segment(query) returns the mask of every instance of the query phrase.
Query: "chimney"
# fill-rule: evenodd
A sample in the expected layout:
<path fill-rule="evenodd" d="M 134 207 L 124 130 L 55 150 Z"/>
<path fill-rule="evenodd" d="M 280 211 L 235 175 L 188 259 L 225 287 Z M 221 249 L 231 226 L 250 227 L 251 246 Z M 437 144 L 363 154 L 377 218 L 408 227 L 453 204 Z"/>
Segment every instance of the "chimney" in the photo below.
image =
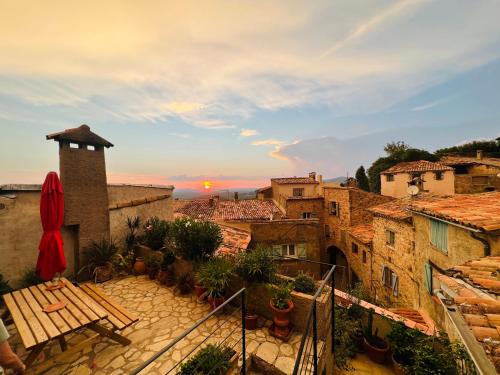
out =
<path fill-rule="evenodd" d="M 476 156 L 477 160 L 482 160 L 483 156 L 483 151 L 481 150 L 477 150 L 476 152 Z"/>
<path fill-rule="evenodd" d="M 236 190 L 234 193 L 234 200 L 237 201 L 238 201 L 239 198 L 238 193 Z"/>
<path fill-rule="evenodd" d="M 323 182 L 323 177 L 320 173 L 320 175 L 318 175 L 318 180 L 321 185 Z"/>
<path fill-rule="evenodd" d="M 309 178 L 315 181 L 316 179 L 316 172 L 310 172 L 309 174 Z"/>
<path fill-rule="evenodd" d="M 219 198 L 219 196 L 217 195 L 212 195 L 209 199 L 209 203 L 210 207 L 214 207 L 218 204 Z"/>

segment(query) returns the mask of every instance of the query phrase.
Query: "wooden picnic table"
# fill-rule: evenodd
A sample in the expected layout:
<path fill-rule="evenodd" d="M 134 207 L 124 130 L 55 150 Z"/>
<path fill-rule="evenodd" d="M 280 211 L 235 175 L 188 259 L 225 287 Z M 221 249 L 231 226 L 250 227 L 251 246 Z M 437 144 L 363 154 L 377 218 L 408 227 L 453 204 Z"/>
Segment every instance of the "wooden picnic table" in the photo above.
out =
<path fill-rule="evenodd" d="M 64 284 L 63 288 L 52 290 L 46 288 L 53 283 L 47 282 L 5 294 L 3 297 L 9 313 L 19 333 L 22 342 L 29 354 L 25 361 L 25 365 L 29 368 L 48 343 L 52 340 L 57 339 L 62 351 L 60 355 L 65 357 L 76 352 L 86 346 L 97 336 L 105 336 L 123 345 L 129 345 L 131 341 L 115 331 L 122 329 L 138 320 L 135 316 L 113 301 L 95 286 L 91 285 L 76 286 L 66 279 L 60 278 Z M 94 330 L 98 334 L 68 349 L 65 336 L 83 328 Z M 48 313 L 44 311 L 44 307 L 61 301 L 66 302 L 65 307 L 56 311 Z M 106 319 L 112 325 L 112 329 L 107 328 L 99 322 Z M 49 360 L 54 363 L 61 358 Z"/>

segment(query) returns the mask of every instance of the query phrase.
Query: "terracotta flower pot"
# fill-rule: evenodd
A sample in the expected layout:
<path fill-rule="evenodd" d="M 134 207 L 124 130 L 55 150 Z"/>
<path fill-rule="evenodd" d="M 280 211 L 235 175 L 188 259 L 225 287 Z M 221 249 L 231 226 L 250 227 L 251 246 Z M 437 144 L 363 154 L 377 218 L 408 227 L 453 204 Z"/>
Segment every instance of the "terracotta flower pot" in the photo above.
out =
<path fill-rule="evenodd" d="M 202 295 L 207 291 L 207 288 L 206 288 L 202 285 L 198 283 L 196 283 L 194 287 L 196 296 L 199 298 Z"/>
<path fill-rule="evenodd" d="M 159 269 L 157 268 L 147 268 L 146 271 L 150 280 L 152 280 L 156 279 L 159 272 Z"/>
<path fill-rule="evenodd" d="M 389 350 L 390 349 L 388 344 L 385 340 L 378 337 L 375 337 L 372 342 L 369 342 L 365 336 L 364 341 L 364 347 L 366 352 L 368 356 L 372 361 L 383 365 L 386 361 Z"/>
<path fill-rule="evenodd" d="M 112 266 L 110 265 L 107 265 L 103 266 L 99 266 L 95 268 L 95 281 L 96 283 L 100 283 L 111 279 L 112 277 Z"/>
<path fill-rule="evenodd" d="M 257 328 L 258 316 L 259 315 L 253 314 L 247 314 L 245 317 L 245 328 L 248 330 L 254 330 Z"/>
<path fill-rule="evenodd" d="M 208 299 L 211 309 L 214 310 L 218 307 L 223 304 L 225 300 L 224 296 L 218 297 L 211 297 L 211 295 Z"/>
<path fill-rule="evenodd" d="M 146 270 L 146 266 L 144 262 L 144 258 L 142 257 L 137 257 L 133 267 L 135 276 L 136 275 L 140 275 L 144 274 Z"/>
<path fill-rule="evenodd" d="M 392 359 L 394 366 L 394 372 L 398 375 L 406 375 L 407 373 L 402 363 L 398 362 L 393 353 L 392 357 Z"/>
<path fill-rule="evenodd" d="M 293 302 L 290 300 L 288 303 L 288 308 L 284 309 L 279 309 L 274 306 L 273 300 L 270 301 L 270 306 L 274 313 L 273 321 L 275 326 L 274 331 L 277 336 L 283 337 L 287 337 L 290 332 L 290 312 L 293 310 L 294 306 Z"/>

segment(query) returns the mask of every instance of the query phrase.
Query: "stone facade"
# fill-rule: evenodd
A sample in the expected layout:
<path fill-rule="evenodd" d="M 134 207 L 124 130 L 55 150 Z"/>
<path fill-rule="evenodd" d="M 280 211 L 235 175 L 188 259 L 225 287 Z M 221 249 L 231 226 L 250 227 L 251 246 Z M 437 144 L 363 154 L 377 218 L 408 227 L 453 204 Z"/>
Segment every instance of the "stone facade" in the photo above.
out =
<path fill-rule="evenodd" d="M 480 193 L 493 190 L 500 191 L 500 178 L 498 175 L 500 172 L 500 167 L 496 167 L 491 165 L 477 164 L 464 165 L 465 173 L 455 173 L 455 190 L 457 194 Z"/>
<path fill-rule="evenodd" d="M 451 195 L 455 193 L 455 176 L 453 171 L 443 171 L 439 172 L 428 171 L 424 172 L 421 172 L 423 183 L 418 187 L 423 191 L 441 195 Z M 408 196 L 407 189 L 412 177 L 411 173 L 399 173 L 391 175 L 392 180 L 388 179 L 387 175 L 381 175 L 381 194 L 387 196 L 398 198 Z M 436 173 L 440 173 L 441 179 L 436 179 Z"/>

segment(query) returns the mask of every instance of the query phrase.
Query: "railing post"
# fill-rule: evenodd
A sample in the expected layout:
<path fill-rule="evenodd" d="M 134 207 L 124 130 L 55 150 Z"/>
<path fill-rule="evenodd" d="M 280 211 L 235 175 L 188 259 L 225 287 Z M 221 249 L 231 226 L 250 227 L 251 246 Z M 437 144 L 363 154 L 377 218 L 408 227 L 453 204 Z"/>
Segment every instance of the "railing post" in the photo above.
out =
<path fill-rule="evenodd" d="M 314 300 L 313 303 L 313 366 L 314 364 L 313 374 L 316 375 L 318 374 L 318 350 L 317 346 L 318 342 L 317 331 L 317 309 L 316 300 Z"/>
<path fill-rule="evenodd" d="M 332 335 L 331 350 L 333 354 L 335 350 L 335 270 L 333 271 L 331 282 L 331 327 Z"/>
<path fill-rule="evenodd" d="M 241 301 L 242 309 L 241 307 L 242 315 L 241 319 L 242 323 L 242 375 L 246 375 L 246 326 L 245 322 L 246 310 L 246 289 L 244 289 L 241 294 Z"/>

